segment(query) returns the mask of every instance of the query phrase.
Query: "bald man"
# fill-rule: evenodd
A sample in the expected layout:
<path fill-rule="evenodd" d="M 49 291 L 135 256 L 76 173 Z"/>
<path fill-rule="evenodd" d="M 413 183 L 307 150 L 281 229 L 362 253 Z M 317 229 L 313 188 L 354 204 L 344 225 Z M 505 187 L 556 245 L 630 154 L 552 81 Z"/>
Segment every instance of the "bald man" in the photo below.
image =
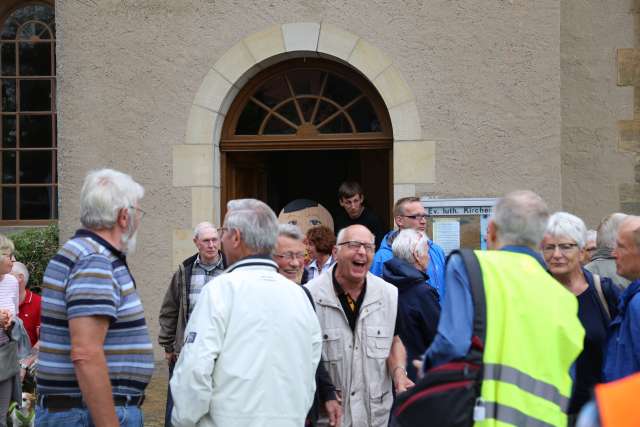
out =
<path fill-rule="evenodd" d="M 308 282 L 306 286 L 313 297 L 323 334 L 322 363 L 328 372 L 334 385 L 340 390 L 343 407 L 342 427 L 358 426 L 387 427 L 393 399 L 391 391 L 394 385 L 396 392 L 402 392 L 413 385 L 406 372 L 406 351 L 399 337 L 400 329 L 397 304 L 398 293 L 397 288 L 369 272 L 375 249 L 375 235 L 363 225 L 353 225 L 340 230 L 333 253 L 336 264 L 327 272 Z M 321 418 L 318 425 L 326 425 Z"/>
<path fill-rule="evenodd" d="M 631 281 L 629 285 L 621 296 L 619 305 L 620 311 L 618 315 L 610 324 L 610 332 L 606 350 L 603 373 L 605 382 L 619 379 L 634 373 L 640 371 L 640 234 L 640 216 L 628 216 L 619 227 L 616 246 L 613 252 L 616 263 L 617 274 Z"/>

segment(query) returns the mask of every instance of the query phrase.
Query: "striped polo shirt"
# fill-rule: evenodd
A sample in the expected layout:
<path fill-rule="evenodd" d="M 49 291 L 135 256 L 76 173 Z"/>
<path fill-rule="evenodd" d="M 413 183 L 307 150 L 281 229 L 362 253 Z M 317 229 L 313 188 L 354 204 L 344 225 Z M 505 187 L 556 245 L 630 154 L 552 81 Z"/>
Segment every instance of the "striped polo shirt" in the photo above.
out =
<path fill-rule="evenodd" d="M 43 395 L 61 394 L 70 395 L 81 395 L 70 354 L 71 347 L 68 320 L 79 317 L 103 316 L 111 320 L 103 345 L 114 395 L 142 395 L 150 379 L 154 368 L 152 346 L 146 324 L 142 305 L 124 255 L 99 236 L 87 230 L 79 230 L 59 251 L 48 264 L 43 281 L 39 360 L 37 375 L 38 394 Z"/>

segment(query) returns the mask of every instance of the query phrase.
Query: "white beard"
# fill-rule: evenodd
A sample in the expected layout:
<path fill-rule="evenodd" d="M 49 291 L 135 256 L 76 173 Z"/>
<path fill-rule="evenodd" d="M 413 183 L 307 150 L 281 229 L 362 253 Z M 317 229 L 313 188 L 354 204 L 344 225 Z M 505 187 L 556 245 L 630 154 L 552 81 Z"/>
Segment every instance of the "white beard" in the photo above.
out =
<path fill-rule="evenodd" d="M 137 231 L 130 236 L 127 232 L 127 234 L 122 235 L 121 240 L 122 248 L 122 252 L 126 254 L 126 255 L 130 255 L 134 253 L 136 249 L 137 241 Z"/>
<path fill-rule="evenodd" d="M 122 252 L 127 255 L 131 255 L 135 252 L 137 241 L 137 229 L 133 230 L 132 220 L 130 220 L 127 229 L 128 227 L 127 233 L 123 233 L 120 240 L 121 244 Z"/>

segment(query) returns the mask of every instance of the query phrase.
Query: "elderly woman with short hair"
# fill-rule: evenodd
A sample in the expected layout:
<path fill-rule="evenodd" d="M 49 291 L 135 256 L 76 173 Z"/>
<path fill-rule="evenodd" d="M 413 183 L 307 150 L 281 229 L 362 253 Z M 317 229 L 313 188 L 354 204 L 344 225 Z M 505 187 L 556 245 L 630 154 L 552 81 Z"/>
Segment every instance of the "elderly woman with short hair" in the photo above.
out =
<path fill-rule="evenodd" d="M 407 352 L 407 368 L 408 376 L 412 381 L 416 381 L 416 371 L 411 362 L 416 359 L 420 359 L 431 343 L 436 334 L 440 313 L 440 308 L 438 294 L 435 288 L 426 284 L 428 277 L 425 272 L 429 261 L 429 240 L 425 234 L 415 229 L 406 229 L 399 232 L 392 245 L 393 257 L 383 264 L 382 279 L 398 287 L 398 308 L 399 324 L 403 325 L 399 334 Z"/>
<path fill-rule="evenodd" d="M 606 339 L 608 324 L 615 315 L 618 293 L 617 289 L 608 278 L 601 278 L 582 268 L 580 261 L 584 254 L 587 236 L 587 231 L 584 223 L 580 218 L 565 212 L 557 212 L 550 217 L 542 244 L 542 252 L 549 271 L 565 288 L 578 298 L 578 316 L 585 330 L 584 349 L 575 362 L 575 373 L 573 390 L 568 412 L 571 421 L 590 398 L 593 386 L 600 381 L 603 358 L 603 348 Z"/>

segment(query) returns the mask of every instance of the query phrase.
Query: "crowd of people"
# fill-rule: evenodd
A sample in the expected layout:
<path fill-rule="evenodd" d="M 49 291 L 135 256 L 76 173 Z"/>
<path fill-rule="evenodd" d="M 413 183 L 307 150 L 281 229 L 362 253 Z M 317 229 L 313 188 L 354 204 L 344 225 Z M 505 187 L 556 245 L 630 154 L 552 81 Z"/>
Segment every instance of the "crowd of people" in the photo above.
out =
<path fill-rule="evenodd" d="M 542 197 L 530 191 L 514 191 L 498 200 L 487 230 L 487 250 L 457 250 L 448 255 L 426 235 L 427 212 L 417 197 L 397 199 L 393 212 L 396 228 L 386 233 L 374 212 L 365 206 L 363 189 L 355 182 L 345 182 L 337 193 L 343 212 L 335 219 L 335 231 L 325 223 L 303 230 L 295 224 L 281 223 L 268 205 L 255 199 L 230 200 L 221 227 L 204 221 L 194 228 L 195 253 L 180 263 L 169 281 L 160 310 L 158 343 L 163 347 L 170 375 L 165 418 L 165 426 L 333 426 L 358 427 L 471 425 L 482 420 L 490 425 L 585 426 L 636 425 L 640 422 L 632 400 L 640 385 L 640 303 L 640 218 L 616 212 L 604 218 L 596 231 L 588 230 L 581 218 L 565 212 L 550 213 Z M 135 249 L 137 233 L 145 213 L 140 206 L 145 190 L 128 175 L 108 168 L 89 172 L 80 193 L 80 229 L 60 249 L 45 270 L 41 297 L 28 289 L 29 273 L 25 265 L 15 260 L 13 242 L 0 234 L 0 426 L 5 425 L 6 410 L 37 362 L 35 426 L 142 426 L 145 390 L 154 368 L 152 344 L 138 291 L 125 257 Z"/>

